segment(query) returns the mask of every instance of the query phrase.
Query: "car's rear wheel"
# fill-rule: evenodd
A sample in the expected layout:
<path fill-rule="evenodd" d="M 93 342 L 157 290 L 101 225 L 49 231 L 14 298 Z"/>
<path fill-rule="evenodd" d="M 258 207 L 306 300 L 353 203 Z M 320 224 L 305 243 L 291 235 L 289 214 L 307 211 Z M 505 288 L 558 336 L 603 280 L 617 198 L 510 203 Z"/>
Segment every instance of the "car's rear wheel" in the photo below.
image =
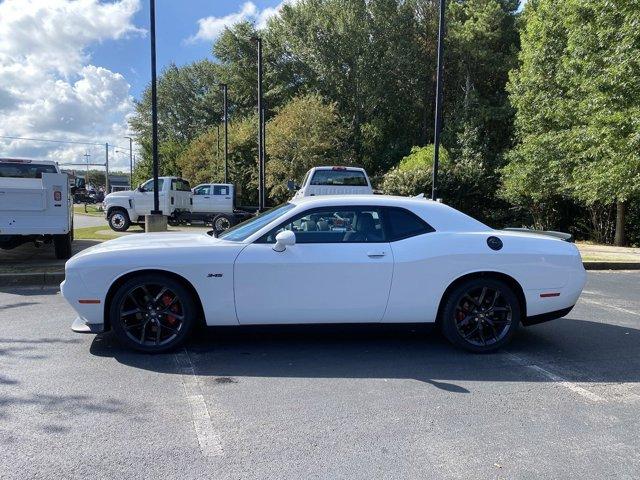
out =
<path fill-rule="evenodd" d="M 122 232 L 126 231 L 130 225 L 130 220 L 128 214 L 125 210 L 121 209 L 111 211 L 108 217 L 108 222 L 111 229 L 115 231 Z"/>
<path fill-rule="evenodd" d="M 135 277 L 124 283 L 117 291 L 112 300 L 109 311 L 112 329 L 120 341 L 131 348 L 148 353 L 158 353 L 171 350 L 182 344 L 188 336 L 195 322 L 197 311 L 192 294 L 184 285 L 169 276 L 148 274 Z"/>
<path fill-rule="evenodd" d="M 443 333 L 447 339 L 455 345 L 470 351 L 478 353 L 490 352 L 498 349 L 509 342 L 518 328 L 521 320 L 521 308 L 516 294 L 508 284 L 500 280 L 492 278 L 474 278 L 461 283 L 448 294 L 442 311 L 441 326 Z"/>

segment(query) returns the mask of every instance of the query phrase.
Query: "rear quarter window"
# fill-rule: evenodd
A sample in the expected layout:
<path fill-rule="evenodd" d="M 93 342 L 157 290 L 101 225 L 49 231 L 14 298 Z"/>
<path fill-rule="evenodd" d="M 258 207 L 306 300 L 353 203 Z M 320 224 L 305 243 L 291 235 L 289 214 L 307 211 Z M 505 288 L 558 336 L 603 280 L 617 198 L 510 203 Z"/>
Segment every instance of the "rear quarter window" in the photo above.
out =
<path fill-rule="evenodd" d="M 422 219 L 412 212 L 403 208 L 393 208 L 387 208 L 386 216 L 389 228 L 389 233 L 390 241 L 396 241 L 424 234 L 434 232 L 434 228 Z"/>

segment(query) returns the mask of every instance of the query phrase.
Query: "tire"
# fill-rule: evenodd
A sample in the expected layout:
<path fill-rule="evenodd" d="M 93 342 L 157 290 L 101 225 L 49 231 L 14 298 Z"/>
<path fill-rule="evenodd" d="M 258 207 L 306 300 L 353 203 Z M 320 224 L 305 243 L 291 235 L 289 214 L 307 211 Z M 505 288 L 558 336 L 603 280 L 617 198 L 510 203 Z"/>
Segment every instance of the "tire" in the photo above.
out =
<path fill-rule="evenodd" d="M 488 353 L 499 349 L 509 342 L 519 327 L 522 313 L 521 306 L 515 293 L 510 286 L 501 280 L 490 278 L 477 278 L 467 280 L 456 287 L 445 297 L 440 322 L 442 331 L 445 337 L 454 345 L 474 353 Z"/>
<path fill-rule="evenodd" d="M 218 234 L 223 232 L 233 226 L 233 220 L 231 216 L 224 214 L 220 214 L 215 216 L 212 222 L 212 226 L 214 231 Z"/>
<path fill-rule="evenodd" d="M 160 353 L 170 351 L 182 345 L 189 335 L 196 321 L 197 310 L 195 302 L 190 291 L 179 282 L 168 276 L 152 274 L 142 274 L 126 281 L 116 292 L 109 307 L 109 317 L 113 331 L 120 342 L 131 349 L 148 353 Z"/>
<path fill-rule="evenodd" d="M 129 216 L 125 209 L 114 209 L 109 213 L 108 218 L 108 222 L 111 229 L 118 232 L 123 232 L 127 230 L 131 224 Z"/>
<path fill-rule="evenodd" d="M 69 259 L 72 255 L 72 233 L 68 233 L 63 235 L 54 235 L 53 241 L 54 245 L 55 255 L 57 259 Z"/>

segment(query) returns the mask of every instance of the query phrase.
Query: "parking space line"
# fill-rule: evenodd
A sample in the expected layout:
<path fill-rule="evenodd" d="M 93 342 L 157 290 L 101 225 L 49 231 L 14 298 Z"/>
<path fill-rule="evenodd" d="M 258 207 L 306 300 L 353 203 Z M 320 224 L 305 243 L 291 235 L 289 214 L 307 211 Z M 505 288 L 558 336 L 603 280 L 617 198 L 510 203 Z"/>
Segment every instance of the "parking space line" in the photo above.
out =
<path fill-rule="evenodd" d="M 519 365 L 530 369 L 551 380 L 561 386 L 590 400 L 594 402 L 607 402 L 604 398 L 574 383 L 563 377 L 537 365 L 531 360 L 526 357 L 509 352 L 505 352 L 507 357 L 509 358 Z"/>
<path fill-rule="evenodd" d="M 636 316 L 640 316 L 639 312 L 608 304 L 601 302 L 582 296 L 580 300 L 586 303 L 594 304 L 607 309 L 612 309 L 618 311 Z M 592 293 L 590 292 L 582 292 L 585 293 Z"/>
<path fill-rule="evenodd" d="M 218 434 L 214 430 L 208 408 L 203 395 L 201 387 L 192 362 L 187 350 L 184 348 L 174 355 L 178 370 L 181 375 L 186 397 L 190 406 L 194 428 L 203 456 L 219 456 L 223 454 L 223 450 L 221 440 Z"/>

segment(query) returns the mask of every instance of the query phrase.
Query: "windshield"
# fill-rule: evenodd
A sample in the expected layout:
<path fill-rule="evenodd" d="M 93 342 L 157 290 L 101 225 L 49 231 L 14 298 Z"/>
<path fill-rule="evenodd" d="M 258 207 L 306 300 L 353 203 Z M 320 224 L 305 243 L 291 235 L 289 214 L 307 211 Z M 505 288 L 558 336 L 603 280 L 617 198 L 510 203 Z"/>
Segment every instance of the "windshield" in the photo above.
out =
<path fill-rule="evenodd" d="M 295 207 L 295 204 L 287 203 L 264 212 L 257 216 L 245 221 L 226 231 L 219 235 L 219 238 L 232 241 L 243 241 L 269 223 L 283 215 Z"/>

